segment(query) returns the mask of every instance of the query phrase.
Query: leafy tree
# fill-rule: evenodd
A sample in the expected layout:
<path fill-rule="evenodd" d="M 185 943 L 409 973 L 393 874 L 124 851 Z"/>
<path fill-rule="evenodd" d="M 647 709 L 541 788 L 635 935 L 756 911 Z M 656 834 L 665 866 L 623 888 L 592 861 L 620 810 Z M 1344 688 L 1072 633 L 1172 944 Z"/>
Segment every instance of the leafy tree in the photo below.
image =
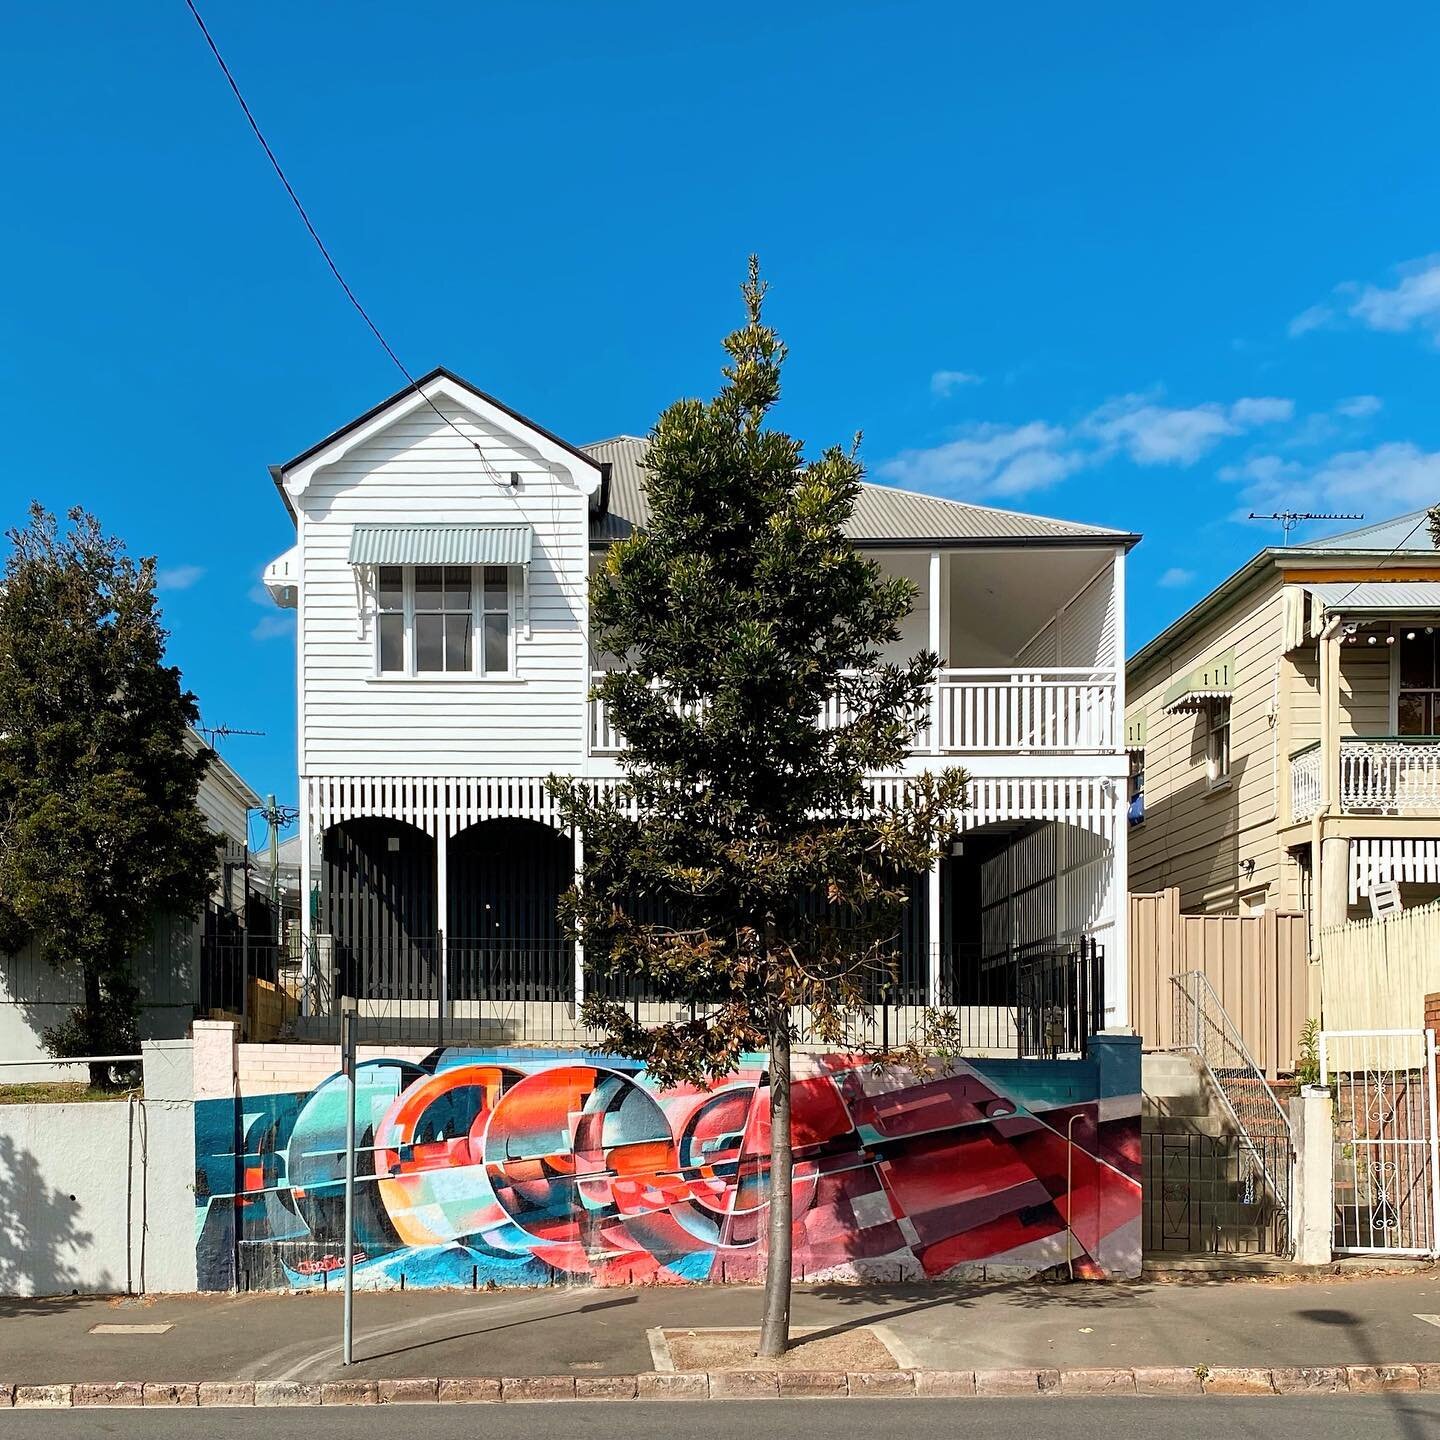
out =
<path fill-rule="evenodd" d="M 642 1060 L 660 1082 L 710 1084 L 731 1072 L 745 1051 L 769 1050 L 769 1218 L 762 1356 L 779 1355 L 788 1344 L 792 1228 L 791 1055 L 795 1010 L 804 1007 L 814 1040 L 838 1045 L 896 962 L 896 938 L 911 876 L 931 865 L 966 797 L 963 772 L 918 778 L 895 806 L 875 800 L 866 777 L 897 769 L 922 722 L 938 657 L 923 653 L 900 665 L 879 658 L 915 602 L 915 588 L 859 554 L 845 534 L 863 472 L 854 451 L 834 448 L 807 464 L 796 440 L 764 423 L 777 398 L 785 347 L 762 319 L 763 286 L 753 257 L 744 293 L 748 322 L 726 339 L 725 383 L 713 401 L 679 400 L 661 415 L 652 432 L 647 463 L 648 529 L 612 547 L 591 591 L 592 624 L 601 651 L 625 661 L 595 686 L 628 745 L 621 756 L 626 777 L 615 791 L 552 778 L 562 813 L 586 837 L 582 883 L 565 899 L 565 923 L 603 968 L 642 983 L 658 998 L 699 1002 L 693 1020 L 642 1027 L 621 1006 L 598 995 L 586 1002 L 585 1018 L 617 1051 Z"/>
<path fill-rule="evenodd" d="M 164 664 L 165 633 L 157 607 L 153 559 L 136 562 L 82 510 L 71 510 L 65 532 L 37 503 L 25 528 L 8 533 L 13 546 L 0 593 L 0 947 L 11 952 L 32 941 L 48 965 L 82 980 L 83 1003 L 44 1036 L 48 1050 L 57 1056 L 132 1052 L 137 1044 L 138 994 L 130 960 L 159 916 L 191 920 L 200 914 L 212 884 L 218 844 L 195 803 L 210 751 L 186 742 L 198 711 L 176 668 Z M 109 1066 L 92 1066 L 92 1084 L 108 1084 Z"/>

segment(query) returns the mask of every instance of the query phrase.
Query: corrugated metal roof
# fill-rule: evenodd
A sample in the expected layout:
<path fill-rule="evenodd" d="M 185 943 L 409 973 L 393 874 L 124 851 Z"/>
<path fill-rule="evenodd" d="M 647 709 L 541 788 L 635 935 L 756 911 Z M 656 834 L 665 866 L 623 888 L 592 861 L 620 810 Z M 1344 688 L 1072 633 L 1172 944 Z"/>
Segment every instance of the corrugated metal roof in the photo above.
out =
<path fill-rule="evenodd" d="M 867 482 L 862 487 L 847 533 L 855 540 L 915 542 L 931 540 L 987 542 L 1009 538 L 1076 541 L 1092 538 L 1101 543 L 1133 540 L 1126 532 L 986 507 Z M 644 459 L 649 441 L 638 437 L 622 436 L 581 447 L 597 460 L 611 465 L 610 509 L 603 521 L 592 520 L 591 541 L 607 541 L 624 538 L 648 522 L 649 509 L 644 492 Z"/>
<path fill-rule="evenodd" d="M 533 528 L 525 524 L 497 525 L 432 524 L 428 525 L 354 525 L 348 555 L 350 564 L 470 565 L 475 564 L 508 565 L 529 564 L 533 545 Z"/>
<path fill-rule="evenodd" d="M 1378 581 L 1355 584 L 1339 582 L 1311 584 L 1306 587 L 1329 612 L 1345 614 L 1395 614 L 1415 612 L 1423 613 L 1440 610 L 1440 581 Z"/>
<path fill-rule="evenodd" d="M 1427 512 L 1421 509 L 1326 538 L 1305 542 L 1296 548 L 1301 550 L 1322 549 L 1396 551 L 1421 551 L 1432 557 L 1436 554 L 1425 521 Z"/>

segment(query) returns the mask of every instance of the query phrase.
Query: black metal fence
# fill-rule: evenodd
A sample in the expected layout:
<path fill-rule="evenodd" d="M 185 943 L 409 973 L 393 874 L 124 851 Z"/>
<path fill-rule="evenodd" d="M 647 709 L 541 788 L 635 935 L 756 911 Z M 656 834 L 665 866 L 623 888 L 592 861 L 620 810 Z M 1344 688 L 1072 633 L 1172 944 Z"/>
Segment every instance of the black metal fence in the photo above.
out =
<path fill-rule="evenodd" d="M 576 961 L 574 946 L 565 941 L 426 936 L 398 942 L 361 945 L 320 937 L 311 943 L 308 965 L 270 940 L 208 947 L 202 953 L 199 1009 L 248 1016 L 258 1000 L 279 999 L 285 1034 L 319 1041 L 337 1038 L 340 997 L 352 997 L 359 1006 L 362 1040 L 420 1044 L 595 1043 L 599 1036 L 582 1028 L 575 1013 Z M 864 1007 L 829 1029 L 803 1009 L 793 1016 L 797 1044 L 869 1049 L 939 1046 L 957 1052 L 1036 1058 L 1086 1054 L 1089 1037 L 1104 1026 L 1104 951 L 1091 936 L 1063 944 L 985 956 L 977 947 L 947 947 L 936 956 L 936 989 L 908 974 L 875 976 Z M 684 1020 L 704 1013 L 704 1001 L 663 996 L 640 980 L 586 965 L 583 993 L 603 996 L 624 1006 L 638 1023 Z"/>

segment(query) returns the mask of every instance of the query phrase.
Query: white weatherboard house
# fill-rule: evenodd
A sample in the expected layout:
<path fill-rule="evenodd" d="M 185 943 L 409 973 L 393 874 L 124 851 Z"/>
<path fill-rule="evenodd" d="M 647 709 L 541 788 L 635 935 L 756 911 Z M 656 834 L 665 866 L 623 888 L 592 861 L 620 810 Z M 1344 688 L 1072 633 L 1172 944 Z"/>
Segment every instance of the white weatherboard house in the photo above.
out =
<path fill-rule="evenodd" d="M 595 658 L 588 642 L 588 576 L 609 543 L 646 523 L 643 440 L 625 436 L 581 447 L 564 441 L 448 371 L 436 370 L 271 472 L 296 527 L 295 545 L 266 569 L 265 584 L 280 606 L 296 608 L 302 892 L 309 895 L 309 1013 L 348 993 L 376 1013 L 427 1015 L 445 1024 L 538 1002 L 563 1017 L 592 976 L 558 931 L 554 904 L 580 859 L 575 838 L 557 828 L 544 780 L 551 774 L 614 778 L 623 741 L 588 695 Z M 1127 760 L 1124 744 L 1124 572 L 1135 535 L 866 485 L 850 531 L 887 571 L 913 579 L 921 595 L 896 654 L 931 648 L 944 658 L 928 724 L 903 772 L 873 779 L 882 788 L 928 768 L 961 765 L 974 777 L 962 838 L 932 874 L 917 877 L 898 984 L 886 997 L 905 1006 L 977 1004 L 1019 958 L 1080 946 L 1104 971 L 1103 1024 L 1127 1020 L 1125 911 Z"/>

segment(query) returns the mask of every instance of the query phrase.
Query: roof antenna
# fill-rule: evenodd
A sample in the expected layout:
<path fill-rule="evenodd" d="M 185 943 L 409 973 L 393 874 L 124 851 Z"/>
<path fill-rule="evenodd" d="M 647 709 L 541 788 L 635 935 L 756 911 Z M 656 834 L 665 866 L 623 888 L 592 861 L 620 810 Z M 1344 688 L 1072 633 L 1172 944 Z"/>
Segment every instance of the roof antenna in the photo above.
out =
<path fill-rule="evenodd" d="M 1348 520 L 1364 520 L 1364 513 L 1313 512 L 1281 511 L 1264 514 L 1250 512 L 1248 519 L 1279 522 L 1282 527 L 1282 544 L 1288 547 L 1292 530 L 1300 523 L 1315 521 Z"/>
<path fill-rule="evenodd" d="M 267 733 L 261 730 L 237 728 L 223 723 L 215 726 L 208 726 L 197 724 L 194 728 L 205 740 L 209 747 L 218 753 L 220 741 L 233 735 L 262 737 Z"/>

